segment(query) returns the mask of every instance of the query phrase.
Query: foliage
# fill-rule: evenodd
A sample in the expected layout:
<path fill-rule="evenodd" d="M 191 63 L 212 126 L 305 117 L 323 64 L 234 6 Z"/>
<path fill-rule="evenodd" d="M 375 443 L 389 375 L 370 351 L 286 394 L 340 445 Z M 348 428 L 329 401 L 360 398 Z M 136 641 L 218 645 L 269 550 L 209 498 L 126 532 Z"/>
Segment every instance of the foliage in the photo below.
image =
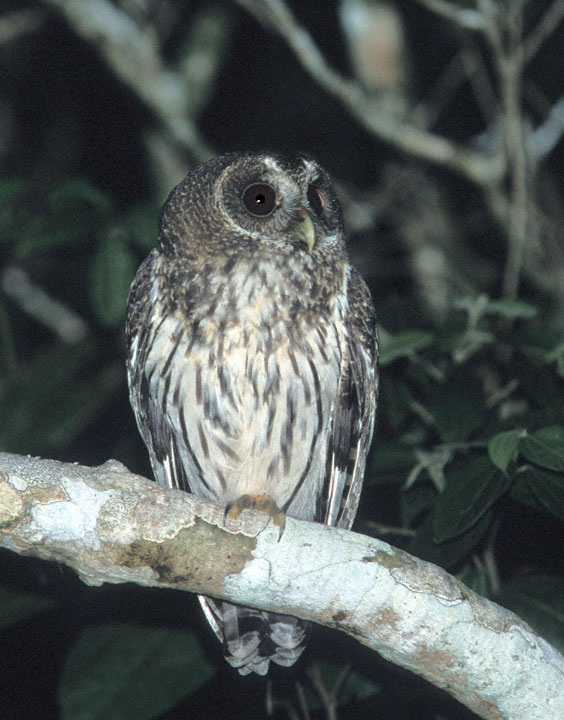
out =
<path fill-rule="evenodd" d="M 558 344 L 558 331 L 530 319 L 538 315 L 530 305 L 521 304 L 517 317 L 515 303 L 491 303 L 480 296 L 437 330 L 432 340 L 421 349 L 420 337 L 411 330 L 382 340 L 383 369 L 390 368 L 382 389 L 381 410 L 390 421 L 386 431 L 391 435 L 375 445 L 371 458 L 371 468 L 377 477 L 372 496 L 378 493 L 380 482 L 392 483 L 401 488 L 401 531 L 412 527 L 416 532 L 407 546 L 409 552 L 471 577 L 469 584 L 494 598 L 503 591 L 503 581 L 510 581 L 515 572 L 527 572 L 530 556 L 504 578 L 504 557 L 498 557 L 496 547 L 512 542 L 516 529 L 510 524 L 518 505 L 521 513 L 531 512 L 531 521 L 541 530 L 546 512 L 564 522 L 564 383 L 553 353 Z M 492 552 L 502 577 L 482 560 L 485 552 Z M 481 569 L 486 581 L 469 572 L 473 565 Z M 474 310 L 477 304 L 483 309 L 477 322 Z M 530 584 L 529 591 L 534 594 L 536 585 Z M 412 466 L 406 478 L 406 466 Z M 403 347 L 400 358 L 397 347 Z"/>
<path fill-rule="evenodd" d="M 564 334 L 561 87 L 555 79 L 562 62 L 557 2 L 395 2 L 405 31 L 396 40 L 396 87 L 381 87 L 362 57 L 363 37 L 356 38 L 346 13 L 383 3 L 329 2 L 321 18 L 316 1 L 287 3 L 311 34 L 291 46 L 292 24 L 282 12 L 274 23 L 268 11 L 278 3 L 241 1 L 264 25 L 229 2 L 99 3 L 112 34 L 78 21 L 81 2 L 5 0 L 1 9 L 0 68 L 0 449 L 98 465 L 113 456 L 144 475 L 151 473 L 128 403 L 124 365 L 123 321 L 128 288 L 137 266 L 154 244 L 160 203 L 189 166 L 214 152 L 253 147 L 312 153 L 332 172 L 342 196 L 351 256 L 371 286 L 381 329 L 381 387 L 377 427 L 356 529 L 379 536 L 451 571 L 475 590 L 516 611 L 558 648 L 564 649 Z M 351 640 L 316 628 L 307 654 L 292 672 L 273 672 L 273 690 L 256 678 L 241 678 L 224 664 L 192 597 L 134 587 L 87 589 L 66 570 L 6 553 L 1 556 L 0 624 L 10 683 L 3 702 L 6 715 L 49 718 L 142 717 L 336 717 L 375 716 L 432 720 L 472 717 L 446 696 L 367 653 Z M 524 78 L 522 88 L 508 85 L 511 69 Z M 480 7 L 493 13 L 480 32 Z"/>
<path fill-rule="evenodd" d="M 0 202 L 5 217 L 0 232 L 4 260 L 3 287 L 8 299 L 1 300 L 3 381 L 0 399 L 0 447 L 16 452 L 38 454 L 55 453 L 62 458 L 75 459 L 69 453 L 72 443 L 87 435 L 106 415 L 117 394 L 124 401 L 124 370 L 122 333 L 128 290 L 140 259 L 154 240 L 159 209 L 151 203 L 139 203 L 121 214 L 117 213 L 110 198 L 84 179 L 62 181 L 51 188 L 36 187 L 24 179 L 8 179 L 0 182 Z M 22 306 L 54 332 L 50 337 L 42 332 L 25 315 L 8 313 L 9 298 L 18 300 Z M 38 338 L 24 350 L 25 361 L 17 362 L 18 351 L 24 341 L 23 330 Z M 90 462 L 103 461 L 107 448 L 100 454 L 92 443 Z M 55 300 L 30 281 L 29 274 L 34 274 L 37 283 L 52 289 Z"/>
<path fill-rule="evenodd" d="M 128 718 L 132 720 L 144 720 L 154 717 L 197 689 L 213 675 L 213 667 L 205 658 L 197 639 L 188 631 L 150 628 L 123 623 L 88 627 L 79 636 L 67 658 L 59 687 L 59 701 L 62 719 L 80 717 L 86 720 L 106 720 Z"/>

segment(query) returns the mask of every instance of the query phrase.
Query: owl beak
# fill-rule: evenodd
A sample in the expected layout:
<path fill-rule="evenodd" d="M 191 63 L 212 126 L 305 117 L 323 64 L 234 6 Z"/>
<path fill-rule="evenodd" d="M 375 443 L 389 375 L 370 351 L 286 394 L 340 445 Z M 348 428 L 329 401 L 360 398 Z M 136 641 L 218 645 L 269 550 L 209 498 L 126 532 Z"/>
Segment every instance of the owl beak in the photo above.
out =
<path fill-rule="evenodd" d="M 307 247 L 309 252 L 311 252 L 315 244 L 315 228 L 313 223 L 309 214 L 303 205 L 300 205 L 298 210 L 299 218 L 299 223 L 294 234 L 294 238 L 304 243 Z"/>

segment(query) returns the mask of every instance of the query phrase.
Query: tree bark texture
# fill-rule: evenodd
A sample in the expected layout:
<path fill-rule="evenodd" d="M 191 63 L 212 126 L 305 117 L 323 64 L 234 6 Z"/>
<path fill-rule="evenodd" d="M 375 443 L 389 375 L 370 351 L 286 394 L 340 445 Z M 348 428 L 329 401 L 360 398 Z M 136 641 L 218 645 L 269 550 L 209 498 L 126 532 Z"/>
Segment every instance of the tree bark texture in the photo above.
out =
<path fill-rule="evenodd" d="M 288 518 L 282 538 L 270 519 L 254 511 L 246 511 L 236 520 L 223 520 L 223 508 L 184 492 L 168 490 L 129 472 L 122 464 L 112 460 L 97 468 L 0 453 L 0 545 L 23 555 L 31 555 L 69 565 L 89 584 L 130 582 L 202 593 L 236 603 L 296 616 L 348 633 L 387 659 L 418 674 L 447 691 L 480 716 L 492 720 L 541 720 L 564 717 L 564 658 L 516 615 L 471 591 L 441 568 L 420 560 L 381 541 L 348 531 Z"/>

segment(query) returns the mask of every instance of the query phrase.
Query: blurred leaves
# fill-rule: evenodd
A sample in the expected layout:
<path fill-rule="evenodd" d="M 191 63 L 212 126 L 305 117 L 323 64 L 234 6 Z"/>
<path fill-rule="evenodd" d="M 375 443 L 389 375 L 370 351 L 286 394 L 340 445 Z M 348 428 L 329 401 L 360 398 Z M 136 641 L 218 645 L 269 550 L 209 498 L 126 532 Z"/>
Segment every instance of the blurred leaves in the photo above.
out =
<path fill-rule="evenodd" d="M 0 180 L 0 195 L 4 223 L 0 225 L 0 236 L 4 243 L 5 269 L 0 272 L 0 279 L 11 307 L 0 299 L 0 331 L 3 377 L 0 386 L 0 448 L 23 453 L 52 454 L 56 451 L 64 457 L 66 449 L 104 414 L 117 394 L 125 398 L 123 348 L 122 334 L 128 291 L 139 261 L 155 240 L 158 212 L 154 203 L 138 203 L 119 213 L 110 198 L 87 180 L 79 178 L 58 183 L 48 189 L 20 179 Z M 43 340 L 21 358 L 18 339 L 22 322 L 33 332 L 43 331 Z M 63 331 L 70 318 L 81 332 Z M 44 271 L 45 263 L 50 269 L 47 283 Z"/>
<path fill-rule="evenodd" d="M 535 467 L 529 467 L 526 471 L 521 481 L 525 483 L 529 491 L 538 502 L 538 506 L 552 514 L 564 523 L 564 474 L 547 472 Z"/>
<path fill-rule="evenodd" d="M 536 307 L 519 301 L 493 301 L 483 294 L 474 299 L 463 298 L 434 330 L 408 329 L 393 333 L 381 332 L 382 390 L 378 421 L 386 436 L 377 439 L 368 464 L 364 510 L 368 526 L 380 520 L 382 489 L 397 498 L 397 512 L 387 522 L 398 525 L 397 542 L 410 552 L 455 571 L 485 593 L 500 592 L 499 598 L 534 611 L 542 632 L 561 632 L 557 614 L 546 611 L 544 596 L 524 582 L 517 589 L 488 576 L 492 563 L 480 559 L 490 548 L 509 504 L 564 520 L 564 384 L 554 352 L 563 344 L 558 329 L 536 324 Z M 0 387 L 0 446 L 13 451 L 63 455 L 79 437 L 88 436 L 97 423 L 111 415 L 116 396 L 126 400 L 122 331 L 128 291 L 138 263 L 154 244 L 158 213 L 153 203 L 138 203 L 120 211 L 88 182 L 66 182 L 36 194 L 36 204 L 30 204 L 31 184 L 15 180 L 0 182 L 0 194 L 5 194 L 3 248 L 10 265 L 26 269 L 30 284 L 44 284 L 43 260 L 59 257 L 44 292 L 84 320 L 85 334 L 66 343 L 53 329 L 58 319 L 49 322 L 27 302 L 14 314 L 17 292 L 0 303 L 3 378 Z M 214 674 L 190 632 L 123 625 L 87 627 L 68 654 L 58 694 L 64 718 L 153 718 L 199 688 Z M 353 670 L 343 685 L 340 703 L 349 704 L 378 694 L 379 686 Z M 5 596 L 7 624 L 34 614 L 45 606 L 31 597 Z M 17 324 L 23 320 L 41 326 L 44 338 L 22 354 Z M 309 706 L 319 707 L 314 693 L 308 691 Z M 330 679 L 333 671 L 325 666 L 324 673 Z"/>
<path fill-rule="evenodd" d="M 10 243 L 17 230 L 20 220 L 18 209 L 19 200 L 24 196 L 28 186 L 27 182 L 23 178 L 11 177 L 0 177 L 0 243 Z"/>
<path fill-rule="evenodd" d="M 493 300 L 485 295 L 481 295 L 476 298 L 465 297 L 454 300 L 453 307 L 457 310 L 462 310 L 466 312 L 468 316 L 468 323 L 470 327 L 475 327 L 482 318 L 487 315 L 496 315 L 510 320 L 521 319 L 529 319 L 535 317 L 538 312 L 536 307 L 522 300 L 505 298 L 498 300 Z"/>
<path fill-rule="evenodd" d="M 496 596 L 496 601 L 512 610 L 531 625 L 537 632 L 550 640 L 560 652 L 564 652 L 564 579 L 558 576 L 534 573 L 529 574 L 514 578 L 504 585 Z"/>
<path fill-rule="evenodd" d="M 436 538 L 434 529 L 435 519 L 434 514 L 429 515 L 419 527 L 415 538 L 406 546 L 408 552 L 451 571 L 465 561 L 489 532 L 493 519 L 493 512 L 490 510 L 483 515 L 479 521 L 469 527 L 467 531 L 457 536 L 439 543 Z"/>
<path fill-rule="evenodd" d="M 520 449 L 523 455 L 531 462 L 546 468 L 557 471 L 564 471 L 564 427 L 558 426 L 552 426 L 543 428 L 523 438 L 520 443 Z"/>
<path fill-rule="evenodd" d="M 432 134 L 457 158 L 469 156 L 517 167 L 504 134 L 512 125 L 502 113 L 505 88 L 485 38 L 432 13 L 431 3 L 386 3 L 401 34 L 397 50 L 376 68 L 399 81 L 384 92 L 369 80 L 380 35 L 361 22 L 353 40 L 349 26 L 339 27 L 339 4 L 320 14 L 314 3 L 288 3 L 312 34 L 298 48 L 347 77 L 346 113 L 330 87 L 318 88 L 281 43 L 232 3 L 184 3 L 175 0 L 165 3 L 107 3 L 115 22 L 106 35 L 102 23 L 90 37 L 75 20 L 86 3 L 42 3 L 39 23 L 29 44 L 5 37 L 2 44 L 0 230 L 0 448 L 97 464 L 115 456 L 137 471 L 148 467 L 127 400 L 124 365 L 123 324 L 128 287 L 138 264 L 155 244 L 160 204 L 155 187 L 168 189 L 196 159 L 218 152 L 261 147 L 311 153 L 330 169 L 343 195 L 351 255 L 370 284 L 381 326 L 381 383 L 376 437 L 368 462 L 358 526 L 388 528 L 392 542 L 453 571 L 468 584 L 522 614 L 553 643 L 563 648 L 564 587 L 564 312 L 562 236 L 561 123 L 555 121 L 562 86 L 557 81 L 562 52 L 554 29 L 546 26 L 533 64 L 523 67 L 522 117 L 526 173 L 521 201 L 510 176 L 486 180 L 482 188 L 464 172 L 437 171 L 432 153 L 422 165 L 410 154 L 423 130 Z M 37 694 L 43 705 L 20 716 L 48 716 L 44 706 L 58 694 L 64 718 L 180 716 L 173 707 L 185 695 L 191 698 L 180 715 L 216 718 L 218 711 L 206 695 L 203 710 L 191 704 L 213 672 L 194 635 L 156 625 L 87 624 L 82 615 L 94 591 L 84 589 L 83 598 L 69 597 L 84 632 L 71 638 L 66 615 L 46 608 L 40 592 L 11 591 L 0 596 L 6 634 L 36 621 L 41 609 L 47 610 L 49 639 L 69 634 L 37 669 L 25 644 L 14 678 L 32 677 L 23 702 Z M 347 716 L 414 717 L 403 675 L 387 706 L 358 705 L 385 697 L 388 685 L 371 680 L 383 666 L 364 667 L 355 655 L 338 700 Z M 224 688 L 225 667 L 214 696 L 225 695 L 226 717 L 264 716 L 263 698 L 233 672 Z M 527 237 L 518 269 L 522 298 L 501 298 L 511 242 L 510 223 L 524 211 Z M 518 57 L 521 20 L 526 38 L 553 2 L 540 2 L 520 17 L 500 5 L 491 22 L 508 21 L 513 57 Z M 387 128 L 401 125 L 410 141 L 400 153 L 373 129 L 373 119 L 389 110 Z M 317 663 L 329 690 L 340 678 L 342 669 L 324 657 Z M 108 609 L 108 617 L 130 618 L 137 605 L 137 589 L 131 589 L 132 604 Z M 540 137 L 552 137 L 549 163 L 531 150 Z M 434 698 L 419 705 L 426 718 L 437 717 Z M 48 574 L 39 571 L 28 583 L 42 590 Z M 73 331 L 61 332 L 65 311 L 76 320 Z M 51 667 L 54 675 L 43 694 L 35 690 Z M 246 706 L 239 716 L 231 697 L 240 691 Z M 312 688 L 305 693 L 311 708 L 322 709 Z M 440 717 L 460 717 L 459 706 Z M 11 0 L 7 12 L 22 10 Z"/>
<path fill-rule="evenodd" d="M 135 274 L 136 266 L 134 257 L 127 247 L 126 237 L 122 232 L 116 230 L 103 237 L 99 243 L 89 269 L 88 281 L 91 300 L 93 309 L 96 316 L 103 324 L 110 326 L 116 325 L 123 320 L 130 286 Z"/>
<path fill-rule="evenodd" d="M 307 672 L 309 681 L 303 691 L 303 697 L 309 711 L 320 710 L 324 708 L 327 713 L 327 705 L 338 704 L 343 706 L 356 703 L 381 693 L 381 686 L 364 672 L 360 672 L 348 666 L 344 666 L 334 661 L 324 658 L 315 662 L 313 666 L 309 667 Z M 273 703 L 283 707 L 286 703 L 278 702 Z"/>
<path fill-rule="evenodd" d="M 67 657 L 58 692 L 62 720 L 150 720 L 204 684 L 214 673 L 214 668 L 206 659 L 197 639 L 191 632 L 174 629 L 160 629 L 124 624 L 109 624 L 86 628 L 77 639 Z"/>
<path fill-rule="evenodd" d="M 536 323 L 537 311 L 530 303 L 493 301 L 484 295 L 474 300 L 461 300 L 429 340 L 419 331 L 404 331 L 383 340 L 383 348 L 390 347 L 382 373 L 382 394 L 379 419 L 389 436 L 379 437 L 369 465 L 377 489 L 381 473 L 388 487 L 395 482 L 401 489 L 399 522 L 396 541 L 413 554 L 457 572 L 481 592 L 518 610 L 525 608 L 533 623 L 550 641 L 564 646 L 564 628 L 558 611 L 547 604 L 548 587 L 558 587 L 564 572 L 564 563 L 557 563 L 560 574 L 536 587 L 527 580 L 500 582 L 505 555 L 496 555 L 496 546 L 516 543 L 511 517 L 520 513 L 534 513 L 526 530 L 531 550 L 524 559 L 518 555 L 510 561 L 524 572 L 543 567 L 542 553 L 535 562 L 535 536 L 541 538 L 547 514 L 564 523 L 564 383 L 556 365 L 546 365 L 546 347 L 560 347 L 561 331 Z M 416 533 L 405 543 L 407 529 Z M 386 518 L 390 526 L 395 518 Z"/>
<path fill-rule="evenodd" d="M 507 490 L 511 483 L 511 478 L 501 472 L 492 465 L 487 457 L 478 457 L 470 460 L 461 467 L 447 476 L 447 483 L 445 491 L 440 495 L 433 509 L 434 522 L 433 527 L 435 541 L 439 543 L 443 541 L 452 539 L 470 529 L 490 508 L 501 495 Z"/>
<path fill-rule="evenodd" d="M 81 384 L 79 378 L 85 374 L 85 366 L 92 362 L 96 346 L 93 340 L 76 345 L 56 345 L 51 348 L 37 352 L 32 361 L 21 365 L 6 379 L 3 391 L 0 396 L 0 447 L 23 453 L 29 452 L 40 454 L 52 445 L 53 435 L 60 435 L 58 424 L 53 418 L 53 411 L 61 407 L 61 397 L 71 398 Z M 67 426 L 71 417 L 66 414 L 67 407 L 64 403 L 59 417 Z M 45 418 L 49 418 L 49 422 L 45 424 Z"/>
<path fill-rule="evenodd" d="M 510 462 L 513 460 L 521 438 L 524 431 L 516 430 L 510 431 L 499 433 L 492 437 L 488 443 L 488 451 L 490 459 L 494 465 L 500 469 L 505 474 Z"/>
<path fill-rule="evenodd" d="M 442 441 L 446 443 L 454 443 L 467 441 L 480 424 L 484 422 L 485 399 L 481 384 L 470 368 L 466 367 L 453 367 L 445 382 L 436 385 L 430 397 L 429 408 L 436 428 Z"/>
<path fill-rule="evenodd" d="M 429 345 L 432 341 L 433 337 L 430 332 L 421 330 L 408 330 L 392 335 L 380 331 L 381 338 L 380 345 L 380 364 L 384 366 L 399 358 L 412 356 L 417 351 Z"/>
<path fill-rule="evenodd" d="M 54 604 L 51 599 L 37 595 L 10 590 L 0 587 L 0 629 L 13 625 L 50 607 Z"/>
<path fill-rule="evenodd" d="M 112 211 L 112 202 L 109 197 L 97 190 L 89 181 L 80 178 L 64 181 L 43 193 L 38 193 L 29 183 L 20 188 L 23 192 L 18 196 L 13 198 L 19 211 L 13 213 L 16 225 L 13 229 L 13 236 L 17 256 L 21 258 L 57 247 L 84 242 L 88 235 L 105 224 L 109 218 Z"/>

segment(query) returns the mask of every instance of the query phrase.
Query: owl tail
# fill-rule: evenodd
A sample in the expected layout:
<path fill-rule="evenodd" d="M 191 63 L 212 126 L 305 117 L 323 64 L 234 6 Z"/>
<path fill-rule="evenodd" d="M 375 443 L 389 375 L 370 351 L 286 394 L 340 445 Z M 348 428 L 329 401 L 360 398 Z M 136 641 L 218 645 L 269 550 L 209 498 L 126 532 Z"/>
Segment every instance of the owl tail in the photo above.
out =
<path fill-rule="evenodd" d="M 222 643 L 227 662 L 238 670 L 242 676 L 254 672 L 259 675 L 267 675 L 270 661 L 282 666 L 290 666 L 295 663 L 305 648 L 309 633 L 310 623 L 293 617 L 238 606 L 215 600 L 205 596 L 198 596 L 207 620 Z"/>

